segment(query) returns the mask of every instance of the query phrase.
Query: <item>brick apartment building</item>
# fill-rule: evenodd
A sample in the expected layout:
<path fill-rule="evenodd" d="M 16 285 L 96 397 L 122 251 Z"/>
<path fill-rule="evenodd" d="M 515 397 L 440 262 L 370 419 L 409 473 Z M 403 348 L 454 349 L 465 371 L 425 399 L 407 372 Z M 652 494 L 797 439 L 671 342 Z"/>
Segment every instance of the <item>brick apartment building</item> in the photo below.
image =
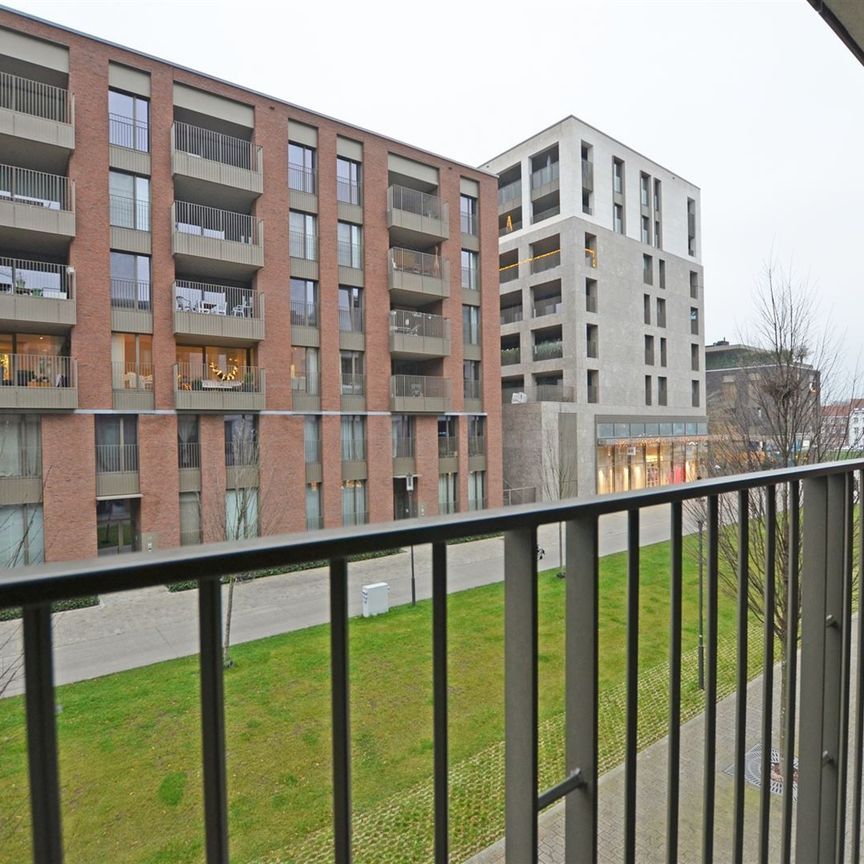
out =
<path fill-rule="evenodd" d="M 498 505 L 502 498 L 496 177 L 270 97 L 27 16 L 0 9 L 0 557 L 8 565 L 224 539 L 228 536 L 278 533 Z"/>

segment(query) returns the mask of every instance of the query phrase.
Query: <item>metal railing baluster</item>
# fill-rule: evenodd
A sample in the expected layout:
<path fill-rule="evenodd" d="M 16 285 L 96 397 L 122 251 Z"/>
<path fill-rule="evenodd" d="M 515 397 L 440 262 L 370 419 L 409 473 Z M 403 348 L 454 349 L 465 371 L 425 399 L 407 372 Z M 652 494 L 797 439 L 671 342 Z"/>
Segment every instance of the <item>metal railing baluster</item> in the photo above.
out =
<path fill-rule="evenodd" d="M 639 510 L 634 508 L 627 511 L 627 612 L 626 631 L 627 653 L 626 684 L 625 792 L 624 812 L 625 826 L 624 856 L 627 864 L 635 864 L 636 838 L 636 811 L 638 732 L 638 656 L 639 640 L 640 514 Z"/>
<path fill-rule="evenodd" d="M 229 864 L 227 803 L 227 779 L 225 747 L 224 689 L 222 641 L 221 583 L 218 578 L 200 579 L 198 592 L 199 620 L 202 753 L 204 793 L 206 856 L 207 864 Z"/>
<path fill-rule="evenodd" d="M 859 501 L 858 510 L 859 522 L 858 601 L 858 633 L 856 679 L 856 709 L 853 746 L 855 754 L 853 781 L 853 798 L 851 818 L 852 829 L 851 846 L 851 854 L 852 864 L 860 864 L 861 859 L 862 801 L 862 777 L 864 777 L 864 586 L 862 582 L 864 578 L 864 471 L 859 471 L 858 478 Z"/>
<path fill-rule="evenodd" d="M 765 522 L 766 533 L 765 548 L 765 568 L 763 578 L 763 643 L 761 749 L 761 779 L 759 821 L 759 859 L 762 864 L 768 863 L 771 795 L 771 779 L 773 771 L 772 748 L 774 665 L 774 620 L 776 601 L 776 497 L 776 486 L 768 486 L 765 490 L 766 499 Z"/>
<path fill-rule="evenodd" d="M 741 490 L 738 494 L 737 508 L 738 512 L 738 555 L 736 608 L 737 642 L 735 739 L 734 798 L 734 818 L 733 861 L 737 864 L 743 864 L 745 767 L 748 667 L 748 617 L 749 573 L 749 490 Z"/>
<path fill-rule="evenodd" d="M 703 785 L 703 864 L 712 864 L 714 851 L 714 842 L 716 750 L 717 690 L 718 557 L 719 539 L 719 500 L 717 495 L 710 495 L 708 499 L 708 550 L 706 594 L 706 653 L 705 676 L 705 716 Z"/>
<path fill-rule="evenodd" d="M 670 542 L 671 552 L 670 597 L 669 680 L 669 698 L 668 745 L 666 838 L 667 847 L 666 864 L 675 864 L 678 860 L 678 842 L 680 783 L 681 658 L 682 614 L 682 504 L 674 501 L 671 505 L 671 521 Z"/>
<path fill-rule="evenodd" d="M 334 851 L 336 864 L 349 864 L 352 860 L 351 792 L 351 774 L 349 696 L 347 563 L 344 558 L 337 558 L 330 561 L 331 678 L 332 708 L 333 809 Z"/>
<path fill-rule="evenodd" d="M 435 857 L 436 864 L 447 864 L 449 859 L 448 707 L 447 648 L 448 639 L 447 628 L 447 545 L 438 541 L 432 545 L 433 658 L 434 734 Z"/>
<path fill-rule="evenodd" d="M 28 760 L 34 864 L 63 864 L 63 850 L 53 671 L 51 609 L 48 603 L 23 607 L 23 630 Z"/>

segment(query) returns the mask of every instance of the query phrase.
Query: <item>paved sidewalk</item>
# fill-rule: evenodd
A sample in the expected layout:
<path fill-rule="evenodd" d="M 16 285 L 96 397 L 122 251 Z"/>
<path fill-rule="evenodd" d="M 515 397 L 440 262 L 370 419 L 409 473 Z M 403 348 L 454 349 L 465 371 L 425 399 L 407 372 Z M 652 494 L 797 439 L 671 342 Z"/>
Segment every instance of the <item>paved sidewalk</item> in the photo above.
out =
<path fill-rule="evenodd" d="M 55 680 L 59 685 L 197 653 L 198 646 L 196 591 L 170 593 L 162 586 L 102 596 L 100 606 L 55 615 Z M 328 570 L 321 568 L 255 580 L 235 586 L 232 642 L 236 644 L 328 622 L 329 618 Z M 451 593 L 503 580 L 503 539 L 496 538 L 449 546 L 448 551 L 448 587 Z M 389 582 L 392 606 L 411 602 L 411 556 L 408 550 L 396 555 L 353 563 L 349 568 L 349 614 L 360 615 L 362 585 L 378 581 Z M 659 506 L 643 510 L 640 540 L 644 546 L 669 538 L 668 507 Z M 617 513 L 600 520 L 600 554 L 622 551 L 626 546 L 626 516 Z M 415 547 L 414 563 L 417 598 L 431 597 L 431 547 Z M 16 622 L 0 622 L 0 647 L 11 633 L 15 638 L 1 650 L 0 670 L 20 657 L 20 624 Z M 547 553 L 540 567 L 558 567 L 558 525 L 542 526 L 538 541 Z M 12 696 L 23 691 L 23 675 L 19 675 L 5 693 Z"/>

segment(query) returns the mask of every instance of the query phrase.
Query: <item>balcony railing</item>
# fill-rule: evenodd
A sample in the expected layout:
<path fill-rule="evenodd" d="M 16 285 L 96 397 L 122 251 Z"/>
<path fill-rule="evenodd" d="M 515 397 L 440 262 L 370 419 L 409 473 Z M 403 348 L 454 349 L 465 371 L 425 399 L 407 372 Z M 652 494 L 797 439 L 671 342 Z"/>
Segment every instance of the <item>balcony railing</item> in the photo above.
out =
<path fill-rule="evenodd" d="M 257 440 L 252 436 L 244 437 L 239 435 L 236 440 L 228 440 L 224 441 L 225 453 L 225 467 L 250 467 L 259 465 L 259 448 Z"/>
<path fill-rule="evenodd" d="M 449 408 L 450 396 L 450 382 L 448 378 L 433 376 L 397 374 L 391 376 L 391 409 L 398 412 L 407 411 L 444 411 Z"/>
<path fill-rule="evenodd" d="M 435 254 L 395 247 L 390 250 L 392 267 L 397 271 L 429 277 L 442 278 L 442 262 L 441 257 Z"/>
<path fill-rule="evenodd" d="M 305 464 L 316 464 L 321 462 L 321 443 L 320 439 L 304 439 L 304 450 Z"/>
<path fill-rule="evenodd" d="M 198 391 L 216 393 L 262 393 L 263 371 L 259 367 L 227 365 L 225 369 L 213 363 L 206 364 L 202 363 L 182 362 L 175 365 L 176 389 L 183 392 Z"/>
<path fill-rule="evenodd" d="M 342 179 L 337 179 L 337 201 L 341 203 L 345 203 L 357 206 L 361 205 L 361 188 L 359 184 L 355 182 Z"/>
<path fill-rule="evenodd" d="M 320 383 L 318 373 L 309 373 L 304 375 L 298 374 L 291 378 L 291 387 L 294 392 L 311 396 L 316 396 L 320 395 Z"/>
<path fill-rule="evenodd" d="M 130 390 L 153 391 L 153 363 L 147 363 L 131 361 L 112 361 L 112 386 L 114 390 Z"/>
<path fill-rule="evenodd" d="M 406 310 L 390 310 L 390 332 L 404 336 L 421 337 L 439 339 L 450 339 L 450 333 L 449 320 L 443 316 Z"/>
<path fill-rule="evenodd" d="M 174 149 L 202 159 L 252 171 L 259 171 L 261 148 L 248 141 L 179 121 L 174 121 L 173 134 Z"/>
<path fill-rule="evenodd" d="M 461 269 L 461 288 L 468 290 L 479 290 L 480 286 L 479 273 L 476 267 L 463 266 Z"/>
<path fill-rule="evenodd" d="M 347 309 L 341 308 L 339 311 L 339 328 L 341 332 L 363 333 L 363 317 L 362 310 L 355 308 Z"/>
<path fill-rule="evenodd" d="M 74 373 L 75 365 L 74 359 L 64 356 L 37 354 L 17 354 L 0 352 L 0 372 L 2 372 L 2 385 L 15 387 L 71 389 L 76 386 Z"/>
<path fill-rule="evenodd" d="M 175 311 L 246 318 L 261 318 L 258 292 L 251 289 L 178 279 L 174 283 Z"/>
<path fill-rule="evenodd" d="M 765 849 L 772 833 L 778 860 L 806 862 L 845 860 L 841 851 L 860 850 L 864 697 L 861 684 L 862 633 L 852 616 L 862 611 L 852 582 L 862 530 L 853 504 L 864 461 L 841 462 L 750 474 L 598 498 L 479 511 L 487 502 L 471 498 L 468 513 L 311 536 L 300 534 L 126 555 L 110 560 L 27 569 L 0 582 L 0 608 L 23 607 L 23 651 L 27 690 L 20 708 L 25 718 L 33 862 L 61 860 L 65 796 L 61 795 L 52 608 L 58 601 L 197 580 L 199 602 L 188 627 L 198 632 L 202 808 L 201 842 L 208 862 L 226 861 L 231 829 L 228 807 L 221 577 L 225 575 L 328 560 L 330 759 L 334 806 L 329 827 L 336 862 L 353 860 L 352 766 L 362 753 L 352 746 L 351 699 L 358 691 L 349 656 L 349 560 L 359 547 L 366 553 L 427 544 L 432 545 L 431 672 L 432 750 L 428 777 L 434 826 L 425 860 L 448 861 L 452 828 L 450 746 L 453 643 L 448 630 L 448 541 L 503 532 L 504 701 L 496 720 L 504 730 L 504 818 L 495 827 L 506 836 L 508 860 L 522 864 L 538 864 L 539 811 L 564 800 L 559 839 L 570 861 L 596 861 L 599 847 L 618 844 L 620 860 L 635 861 L 643 843 L 659 851 L 687 847 L 686 860 L 733 860 L 744 841 L 746 812 L 763 814 L 752 825 Z M 565 523 L 567 562 L 565 583 L 562 780 L 551 787 L 539 779 L 538 681 L 542 665 L 538 637 L 537 537 L 540 526 Z M 598 747 L 607 744 L 604 698 L 618 695 L 618 685 L 598 674 L 601 635 L 598 521 L 612 512 L 626 519 L 626 599 L 621 624 L 625 648 L 619 705 L 623 766 L 619 773 L 621 814 L 615 827 L 597 817 L 600 798 Z M 759 565 L 746 553 L 728 570 L 738 597 L 729 612 L 732 652 L 738 661 L 727 689 L 735 701 L 735 719 L 725 726 L 719 711 L 721 646 L 718 610 L 722 574 L 720 540 L 731 533 L 721 522 L 722 495 L 734 497 L 737 513 L 747 514 L 749 501 L 764 502 L 766 614 L 760 617 L 760 638 L 752 639 L 747 585 Z M 697 749 L 682 748 L 683 696 L 690 687 L 681 644 L 690 567 L 685 568 L 686 506 L 704 511 L 707 530 L 705 579 L 704 704 Z M 640 635 L 657 622 L 640 602 L 640 524 L 643 510 L 667 507 L 670 541 L 661 571 L 668 585 L 668 660 L 660 678 L 647 677 L 640 659 Z M 658 731 L 666 736 L 660 788 L 650 788 L 660 812 L 648 819 L 636 787 L 643 778 L 641 703 L 647 687 L 659 687 L 667 695 Z M 771 717 L 782 706 L 786 747 L 776 767 L 789 782 L 748 787 L 748 748 L 755 737 L 760 747 L 757 763 L 763 779 L 773 774 L 772 748 L 781 728 Z M 719 739 L 730 738 L 729 791 L 717 796 Z M 779 645 L 772 625 L 781 585 L 787 608 L 796 610 Z M 775 577 L 780 532 L 788 539 L 790 567 Z M 761 668 L 761 689 L 749 686 L 752 667 Z M 169 812 L 166 825 L 181 824 L 187 814 Z M 743 517 L 736 534 L 746 543 L 749 522 Z M 349 510 L 343 520 L 357 524 L 360 514 Z M 790 504 L 778 513 L 778 490 Z M 785 682 L 780 706 L 774 686 Z M 699 778 L 685 787 L 683 778 L 695 772 Z M 392 707 L 399 708 L 400 692 L 392 693 Z"/>
<path fill-rule="evenodd" d="M 291 190 L 298 191 L 314 195 L 317 194 L 316 172 L 304 166 L 289 163 L 288 169 L 289 187 Z"/>
<path fill-rule="evenodd" d="M 548 252 L 538 253 L 534 254 L 530 262 L 530 269 L 532 274 L 543 272 L 554 268 L 560 265 L 561 261 L 560 249 Z"/>
<path fill-rule="evenodd" d="M 543 317 L 548 315 L 557 314 L 562 311 L 562 300 L 560 296 L 558 297 L 535 301 L 533 309 L 533 317 Z"/>
<path fill-rule="evenodd" d="M 178 468 L 196 470 L 200 469 L 201 465 L 201 450 L 199 442 L 186 442 L 178 441 Z"/>
<path fill-rule="evenodd" d="M 512 182 L 503 186 L 498 189 L 498 201 L 499 207 L 512 203 L 514 207 L 521 203 L 521 179 Z"/>
<path fill-rule="evenodd" d="M 116 146 L 143 152 L 149 152 L 149 124 L 141 121 L 136 121 L 124 116 L 109 113 L 109 143 Z"/>
<path fill-rule="evenodd" d="M 523 310 L 522 306 L 512 306 L 500 309 L 500 322 L 502 325 L 520 322 L 523 320 Z"/>
<path fill-rule="evenodd" d="M 521 351 L 520 347 L 501 348 L 501 365 L 513 365 L 521 363 Z"/>
<path fill-rule="evenodd" d="M 366 392 L 366 375 L 359 373 L 347 373 L 343 372 L 340 376 L 340 383 L 341 395 L 346 396 L 363 396 Z"/>
<path fill-rule="evenodd" d="M 53 210 L 74 212 L 74 186 L 67 177 L 0 163 L 0 201 L 5 201 Z"/>
<path fill-rule="evenodd" d="M 575 402 L 575 392 L 572 386 L 560 384 L 540 384 L 538 385 L 512 386 L 504 386 L 501 390 L 504 404 L 524 402 L 540 402 L 544 401 L 561 402 Z"/>
<path fill-rule="evenodd" d="M 469 436 L 468 447 L 468 456 L 483 456 L 486 452 L 486 441 L 485 436 Z"/>
<path fill-rule="evenodd" d="M 111 278 L 111 304 L 112 308 L 126 309 L 149 312 L 152 308 L 151 303 L 151 283 L 147 281 Z"/>
<path fill-rule="evenodd" d="M 531 189 L 534 190 L 551 183 L 559 179 L 559 162 L 555 161 L 539 169 L 532 172 L 531 177 Z"/>
<path fill-rule="evenodd" d="M 289 232 L 289 256 L 295 258 L 316 261 L 318 260 L 318 239 L 317 235 L 293 230 Z"/>
<path fill-rule="evenodd" d="M 438 436 L 438 454 L 440 459 L 452 458 L 457 456 L 458 452 L 458 437 L 454 436 Z"/>
<path fill-rule="evenodd" d="M 0 108 L 64 124 L 72 124 L 74 117 L 74 100 L 68 90 L 5 72 L 0 72 Z"/>
<path fill-rule="evenodd" d="M 366 458 L 366 441 L 365 437 L 347 437 L 341 439 L 341 457 L 342 461 L 364 461 Z"/>
<path fill-rule="evenodd" d="M 112 226 L 150 232 L 150 220 L 151 216 L 150 201 L 138 200 L 114 194 L 110 196 L 109 204 L 110 216 L 110 222 Z"/>
<path fill-rule="evenodd" d="M 517 262 L 499 268 L 499 282 L 503 284 L 512 281 L 519 279 L 519 264 Z"/>
<path fill-rule="evenodd" d="M 472 213 L 460 212 L 460 223 L 461 233 L 475 236 L 478 234 L 479 222 L 477 215 Z"/>
<path fill-rule="evenodd" d="M 407 459 L 414 458 L 415 454 L 415 438 L 412 436 L 397 436 L 392 439 L 393 458 L 403 458 Z"/>
<path fill-rule="evenodd" d="M 65 300 L 74 298 L 74 269 L 68 266 L 6 257 L 0 257 L 0 294 L 8 294 L 25 295 L 36 298 Z"/>
<path fill-rule="evenodd" d="M 362 243 L 355 243 L 348 241 L 337 241 L 337 248 L 338 266 L 359 269 L 363 269 L 363 250 Z"/>
<path fill-rule="evenodd" d="M 463 379 L 464 395 L 464 399 L 481 400 L 482 398 L 482 383 L 480 380 L 472 379 Z"/>
<path fill-rule="evenodd" d="M 403 186 L 395 185 L 389 188 L 393 208 L 404 211 L 427 218 L 440 220 L 442 212 L 441 202 L 439 196 Z"/>
<path fill-rule="evenodd" d="M 536 487 L 530 487 L 523 487 L 505 488 L 504 492 L 503 503 L 505 507 L 527 504 L 535 504 L 537 491 Z"/>
<path fill-rule="evenodd" d="M 318 304 L 311 302 L 307 302 L 296 300 L 291 300 L 291 324 L 294 326 L 302 326 L 316 328 L 319 326 L 319 313 Z"/>
<path fill-rule="evenodd" d="M 135 472 L 139 470 L 138 449 L 138 444 L 96 444 L 96 474 Z"/>
<path fill-rule="evenodd" d="M 563 355 L 563 341 L 559 340 L 539 342 L 534 345 L 533 352 L 533 359 L 536 361 L 561 358 Z"/>
<path fill-rule="evenodd" d="M 188 202 L 176 201 L 174 205 L 175 230 L 181 234 L 196 235 L 219 240 L 225 240 L 248 245 L 261 245 L 261 221 L 249 215 Z"/>

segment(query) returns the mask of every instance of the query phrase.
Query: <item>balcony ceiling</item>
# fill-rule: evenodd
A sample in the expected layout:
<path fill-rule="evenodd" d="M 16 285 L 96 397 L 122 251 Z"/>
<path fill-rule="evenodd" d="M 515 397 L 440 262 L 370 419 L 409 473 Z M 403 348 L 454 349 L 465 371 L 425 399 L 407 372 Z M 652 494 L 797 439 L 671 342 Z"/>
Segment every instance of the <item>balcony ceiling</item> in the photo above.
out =
<path fill-rule="evenodd" d="M 859 0 L 831 0 L 827 3 L 820 0 L 807 0 L 820 15 L 859 61 L 864 65 L 864 4 Z"/>

